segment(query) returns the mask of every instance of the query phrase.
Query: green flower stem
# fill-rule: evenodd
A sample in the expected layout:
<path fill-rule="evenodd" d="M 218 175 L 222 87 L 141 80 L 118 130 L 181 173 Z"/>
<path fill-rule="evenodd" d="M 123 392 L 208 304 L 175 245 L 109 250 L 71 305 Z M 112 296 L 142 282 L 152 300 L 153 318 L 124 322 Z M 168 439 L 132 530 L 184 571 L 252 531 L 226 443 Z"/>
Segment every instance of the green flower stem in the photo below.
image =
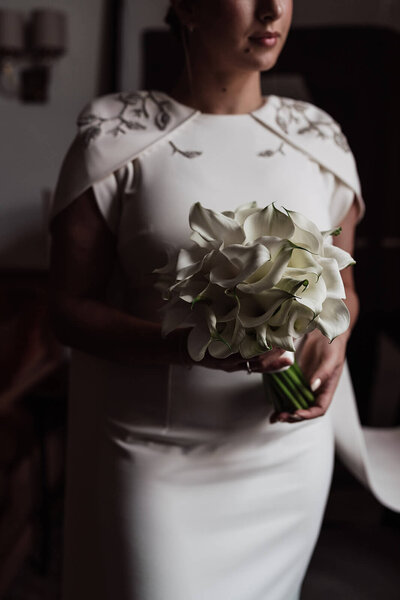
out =
<path fill-rule="evenodd" d="M 304 392 L 304 387 L 302 383 L 297 379 L 295 373 L 294 375 L 292 370 L 290 373 L 287 373 L 287 377 L 289 377 L 295 389 L 295 394 L 301 404 L 302 404 L 303 408 L 307 409 L 309 406 L 309 402 L 307 397 L 305 393 Z"/>
<path fill-rule="evenodd" d="M 303 380 L 299 377 L 295 369 L 289 369 L 291 378 L 302 395 L 307 403 L 313 403 L 315 399 L 314 400 L 314 396 L 309 387 L 305 385 Z"/>
<path fill-rule="evenodd" d="M 287 397 L 285 393 L 283 393 L 281 389 L 269 375 L 265 375 L 265 379 L 269 381 L 270 385 L 270 394 L 274 407 L 277 412 L 281 412 L 290 411 L 294 409 L 290 401 Z"/>
<path fill-rule="evenodd" d="M 296 360 L 293 364 L 292 367 L 294 372 L 295 371 L 299 378 L 302 382 L 304 386 L 308 386 L 308 384 L 306 380 L 305 379 L 304 375 L 299 366 Z"/>
<path fill-rule="evenodd" d="M 283 411 L 293 412 L 298 409 L 307 409 L 314 403 L 315 398 L 300 369 L 296 362 L 290 368 L 282 372 L 276 373 L 265 373 L 263 378 L 264 380 L 264 386 L 266 394 L 270 397 L 277 412 L 285 412 Z"/>
<path fill-rule="evenodd" d="M 311 389 L 310 386 L 309 382 L 306 380 L 304 375 L 300 367 L 296 361 L 295 361 L 293 365 L 292 364 L 293 371 L 298 377 L 302 384 L 302 390 L 306 397 L 307 401 L 311 404 L 315 402 L 315 398 L 314 394 Z"/>
<path fill-rule="evenodd" d="M 297 409 L 301 409 L 302 405 L 300 404 L 296 398 L 281 379 L 278 373 L 271 373 L 270 376 L 279 389 L 283 394 Z"/>
<path fill-rule="evenodd" d="M 308 404 L 302 392 L 301 386 L 298 386 L 295 380 L 292 378 L 291 373 L 289 373 L 290 369 L 279 373 L 281 380 L 283 380 L 288 388 L 296 398 L 303 408 L 308 409 Z"/>
<path fill-rule="evenodd" d="M 284 408 L 280 401 L 279 394 L 275 392 L 273 385 L 272 387 L 272 382 L 270 378 L 264 375 L 263 379 L 264 389 L 266 393 L 267 397 L 271 398 L 275 409 L 277 412 L 281 412 L 285 409 Z"/>

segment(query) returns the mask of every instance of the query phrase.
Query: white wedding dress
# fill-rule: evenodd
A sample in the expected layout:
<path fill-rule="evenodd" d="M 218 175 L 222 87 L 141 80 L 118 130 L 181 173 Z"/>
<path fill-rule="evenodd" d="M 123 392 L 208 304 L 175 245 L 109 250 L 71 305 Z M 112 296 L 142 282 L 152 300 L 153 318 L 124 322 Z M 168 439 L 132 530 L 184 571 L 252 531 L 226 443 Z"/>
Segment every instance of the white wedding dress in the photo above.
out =
<path fill-rule="evenodd" d="M 263 391 L 261 374 L 229 373 L 201 367 L 142 365 L 127 367 L 73 350 L 69 414 L 68 471 L 65 537 L 64 600 L 297 600 L 300 596 L 301 585 L 318 535 L 330 485 L 335 445 L 354 473 L 386 504 L 400 510 L 400 477 L 394 461 L 388 464 L 384 445 L 399 453 L 399 432 L 393 429 L 384 440 L 368 430 L 369 451 L 380 450 L 371 461 L 359 422 L 348 372 L 345 368 L 332 405 L 322 418 L 293 424 L 268 422 L 273 407 Z M 356 196 L 362 213 L 363 207 L 350 152 L 337 124 L 313 106 L 272 96 L 255 112 L 238 115 L 212 115 L 193 110 L 160 92 L 142 92 L 99 99 L 80 115 L 81 131 L 63 167 L 52 214 L 60 213 L 82 190 L 92 184 L 100 211 L 117 238 L 118 261 L 109 291 L 109 302 L 147 320 L 159 320 L 160 297 L 154 286 L 153 269 L 165 264 L 169 250 L 189 244 L 188 211 L 195 201 L 221 212 L 254 200 L 261 206 L 271 202 L 302 212 L 324 231 L 340 223 Z M 305 141 L 317 139 L 322 149 L 320 155 Z M 300 131 L 303 120 L 314 124 Z M 293 126 L 298 137 L 290 137 Z"/>

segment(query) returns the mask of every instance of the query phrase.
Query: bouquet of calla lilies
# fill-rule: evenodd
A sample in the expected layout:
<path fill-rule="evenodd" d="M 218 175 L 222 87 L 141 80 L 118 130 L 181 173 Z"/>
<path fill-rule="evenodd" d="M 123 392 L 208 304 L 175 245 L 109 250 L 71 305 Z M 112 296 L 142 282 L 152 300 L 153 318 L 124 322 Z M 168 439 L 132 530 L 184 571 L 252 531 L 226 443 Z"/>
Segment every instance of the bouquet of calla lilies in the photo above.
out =
<path fill-rule="evenodd" d="M 277 207 L 272 203 L 261 209 L 254 202 L 240 206 L 235 210 L 221 213 L 205 208 L 198 202 L 190 210 L 191 245 L 171 255 L 167 265 L 155 271 L 160 276 L 157 285 L 167 303 L 163 308 L 162 330 L 164 335 L 179 327 L 191 327 L 188 337 L 188 353 L 194 361 L 201 361 L 207 352 L 213 357 L 222 359 L 238 352 L 246 361 L 275 347 L 294 352 L 296 340 L 317 328 L 331 341 L 349 327 L 349 312 L 343 300 L 345 293 L 340 270 L 355 263 L 350 254 L 332 244 L 331 236 L 340 234 L 340 229 L 321 232 L 314 223 L 300 213 Z M 308 408 L 315 398 L 296 361 L 293 365 L 283 371 L 264 375 L 264 380 L 277 411 L 293 411 L 300 408 Z"/>

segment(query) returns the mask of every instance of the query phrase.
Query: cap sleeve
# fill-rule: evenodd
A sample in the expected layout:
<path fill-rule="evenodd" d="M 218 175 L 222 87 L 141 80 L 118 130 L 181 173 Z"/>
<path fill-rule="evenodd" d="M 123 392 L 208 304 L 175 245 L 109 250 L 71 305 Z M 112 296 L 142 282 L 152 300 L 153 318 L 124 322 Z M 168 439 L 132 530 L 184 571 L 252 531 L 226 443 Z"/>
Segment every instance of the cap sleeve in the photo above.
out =
<path fill-rule="evenodd" d="M 134 167 L 132 162 L 128 162 L 127 164 L 102 180 L 93 184 L 92 187 L 96 201 L 100 211 L 112 233 L 117 234 L 119 225 L 123 198 L 126 190 L 133 188 L 134 176 Z"/>
<path fill-rule="evenodd" d="M 360 222 L 364 215 L 365 211 L 365 204 L 361 193 L 357 193 L 354 189 L 350 187 L 336 176 L 332 174 L 333 181 L 332 182 L 332 190 L 330 200 L 329 209 L 332 226 L 340 225 L 351 207 L 354 200 L 357 202 L 358 214 L 357 223 Z"/>
<path fill-rule="evenodd" d="M 117 234 L 120 220 L 123 198 L 126 190 L 133 188 L 134 180 L 134 167 L 133 163 L 129 161 L 126 165 L 99 181 L 93 183 L 91 187 L 93 191 L 95 200 L 100 212 L 109 228 L 113 234 Z M 62 206 L 53 205 L 50 214 L 50 221 L 58 214 L 74 201 L 72 201 Z"/>

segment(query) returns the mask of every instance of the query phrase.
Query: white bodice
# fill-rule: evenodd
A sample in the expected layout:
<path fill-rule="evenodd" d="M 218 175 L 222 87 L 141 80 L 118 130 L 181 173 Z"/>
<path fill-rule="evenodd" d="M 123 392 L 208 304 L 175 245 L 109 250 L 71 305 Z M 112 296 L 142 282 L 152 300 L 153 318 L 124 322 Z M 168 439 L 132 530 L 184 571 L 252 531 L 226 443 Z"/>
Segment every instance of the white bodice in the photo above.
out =
<path fill-rule="evenodd" d="M 274 201 L 279 206 L 302 212 L 323 230 L 340 224 L 353 200 L 354 192 L 333 174 L 305 153 L 285 141 L 258 119 L 267 108 L 268 102 L 266 97 L 265 105 L 253 113 L 234 115 L 215 115 L 196 112 L 182 124 L 147 148 L 113 174 L 93 185 L 101 211 L 118 239 L 118 252 L 131 299 L 129 303 L 133 311 L 149 318 L 150 312 L 143 313 L 141 307 L 150 307 L 153 313 L 157 298 L 153 291 L 154 278 L 152 270 L 166 263 L 168 252 L 188 245 L 190 233 L 188 218 L 190 207 L 196 202 L 218 211 L 231 210 L 244 203 L 255 201 L 262 207 Z"/>

